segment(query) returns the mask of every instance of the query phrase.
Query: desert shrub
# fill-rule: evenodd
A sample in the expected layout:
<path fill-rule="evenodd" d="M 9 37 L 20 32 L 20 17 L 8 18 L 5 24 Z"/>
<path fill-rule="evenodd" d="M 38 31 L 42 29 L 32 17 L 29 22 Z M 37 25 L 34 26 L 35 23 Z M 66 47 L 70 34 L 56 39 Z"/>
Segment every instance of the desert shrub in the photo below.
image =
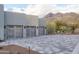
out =
<path fill-rule="evenodd" d="M 68 33 L 74 34 L 75 29 L 78 28 L 79 23 L 71 22 L 73 23 L 65 23 L 61 21 L 57 20 L 55 21 L 48 21 L 47 26 L 47 30 L 48 34 L 64 34 L 70 32 Z"/>

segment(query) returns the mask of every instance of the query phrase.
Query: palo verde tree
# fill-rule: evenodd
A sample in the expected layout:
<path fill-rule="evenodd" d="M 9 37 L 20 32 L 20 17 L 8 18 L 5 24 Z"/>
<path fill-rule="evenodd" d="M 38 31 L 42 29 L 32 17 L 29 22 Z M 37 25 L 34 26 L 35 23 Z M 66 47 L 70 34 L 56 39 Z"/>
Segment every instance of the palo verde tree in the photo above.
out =
<path fill-rule="evenodd" d="M 47 21 L 47 30 L 48 34 L 55 34 L 56 30 L 56 24 L 52 21 Z"/>

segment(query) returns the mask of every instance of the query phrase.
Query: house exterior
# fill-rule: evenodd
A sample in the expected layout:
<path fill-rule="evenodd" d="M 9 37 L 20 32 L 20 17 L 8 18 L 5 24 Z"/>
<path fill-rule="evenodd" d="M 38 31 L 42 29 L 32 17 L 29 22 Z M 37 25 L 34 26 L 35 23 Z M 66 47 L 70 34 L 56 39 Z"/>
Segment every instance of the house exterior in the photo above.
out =
<path fill-rule="evenodd" d="M 3 39 L 17 38 L 25 38 L 37 36 L 44 35 L 46 34 L 46 27 L 42 24 L 40 24 L 44 22 L 42 20 L 37 17 L 39 16 L 29 15 L 28 15 L 24 13 L 14 12 L 8 11 L 4 11 L 3 6 L 4 5 L 0 5 L 0 30 L 1 28 L 0 34 L 0 38 Z"/>

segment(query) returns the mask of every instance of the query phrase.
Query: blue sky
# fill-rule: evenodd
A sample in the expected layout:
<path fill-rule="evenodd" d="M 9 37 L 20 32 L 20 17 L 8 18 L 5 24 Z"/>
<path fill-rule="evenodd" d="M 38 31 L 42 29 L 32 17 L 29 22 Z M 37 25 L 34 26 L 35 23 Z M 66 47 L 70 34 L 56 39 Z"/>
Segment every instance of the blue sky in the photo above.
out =
<path fill-rule="evenodd" d="M 25 8 L 29 5 L 27 4 L 4 4 L 4 8 L 10 8 L 14 7 L 19 8 Z"/>
<path fill-rule="evenodd" d="M 4 4 L 4 8 L 10 8 L 14 7 L 19 8 L 25 8 L 29 5 L 27 4 Z M 66 7 L 68 5 L 66 4 L 56 4 L 58 8 L 59 7 Z"/>
<path fill-rule="evenodd" d="M 69 4 L 55 4 L 59 7 L 65 7 Z"/>

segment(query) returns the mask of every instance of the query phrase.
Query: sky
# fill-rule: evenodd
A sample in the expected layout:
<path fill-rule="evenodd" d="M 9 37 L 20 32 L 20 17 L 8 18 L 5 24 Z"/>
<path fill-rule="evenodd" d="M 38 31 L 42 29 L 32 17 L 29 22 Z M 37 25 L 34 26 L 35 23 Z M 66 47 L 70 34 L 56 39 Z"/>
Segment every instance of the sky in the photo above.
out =
<path fill-rule="evenodd" d="M 60 12 L 64 13 L 69 12 L 74 12 L 79 13 L 79 4 L 5 4 L 4 6 L 4 10 L 11 11 L 19 12 L 23 12 L 27 14 L 33 15 L 37 15 L 37 16 L 41 17 L 49 13 L 49 12 L 56 13 Z"/>

